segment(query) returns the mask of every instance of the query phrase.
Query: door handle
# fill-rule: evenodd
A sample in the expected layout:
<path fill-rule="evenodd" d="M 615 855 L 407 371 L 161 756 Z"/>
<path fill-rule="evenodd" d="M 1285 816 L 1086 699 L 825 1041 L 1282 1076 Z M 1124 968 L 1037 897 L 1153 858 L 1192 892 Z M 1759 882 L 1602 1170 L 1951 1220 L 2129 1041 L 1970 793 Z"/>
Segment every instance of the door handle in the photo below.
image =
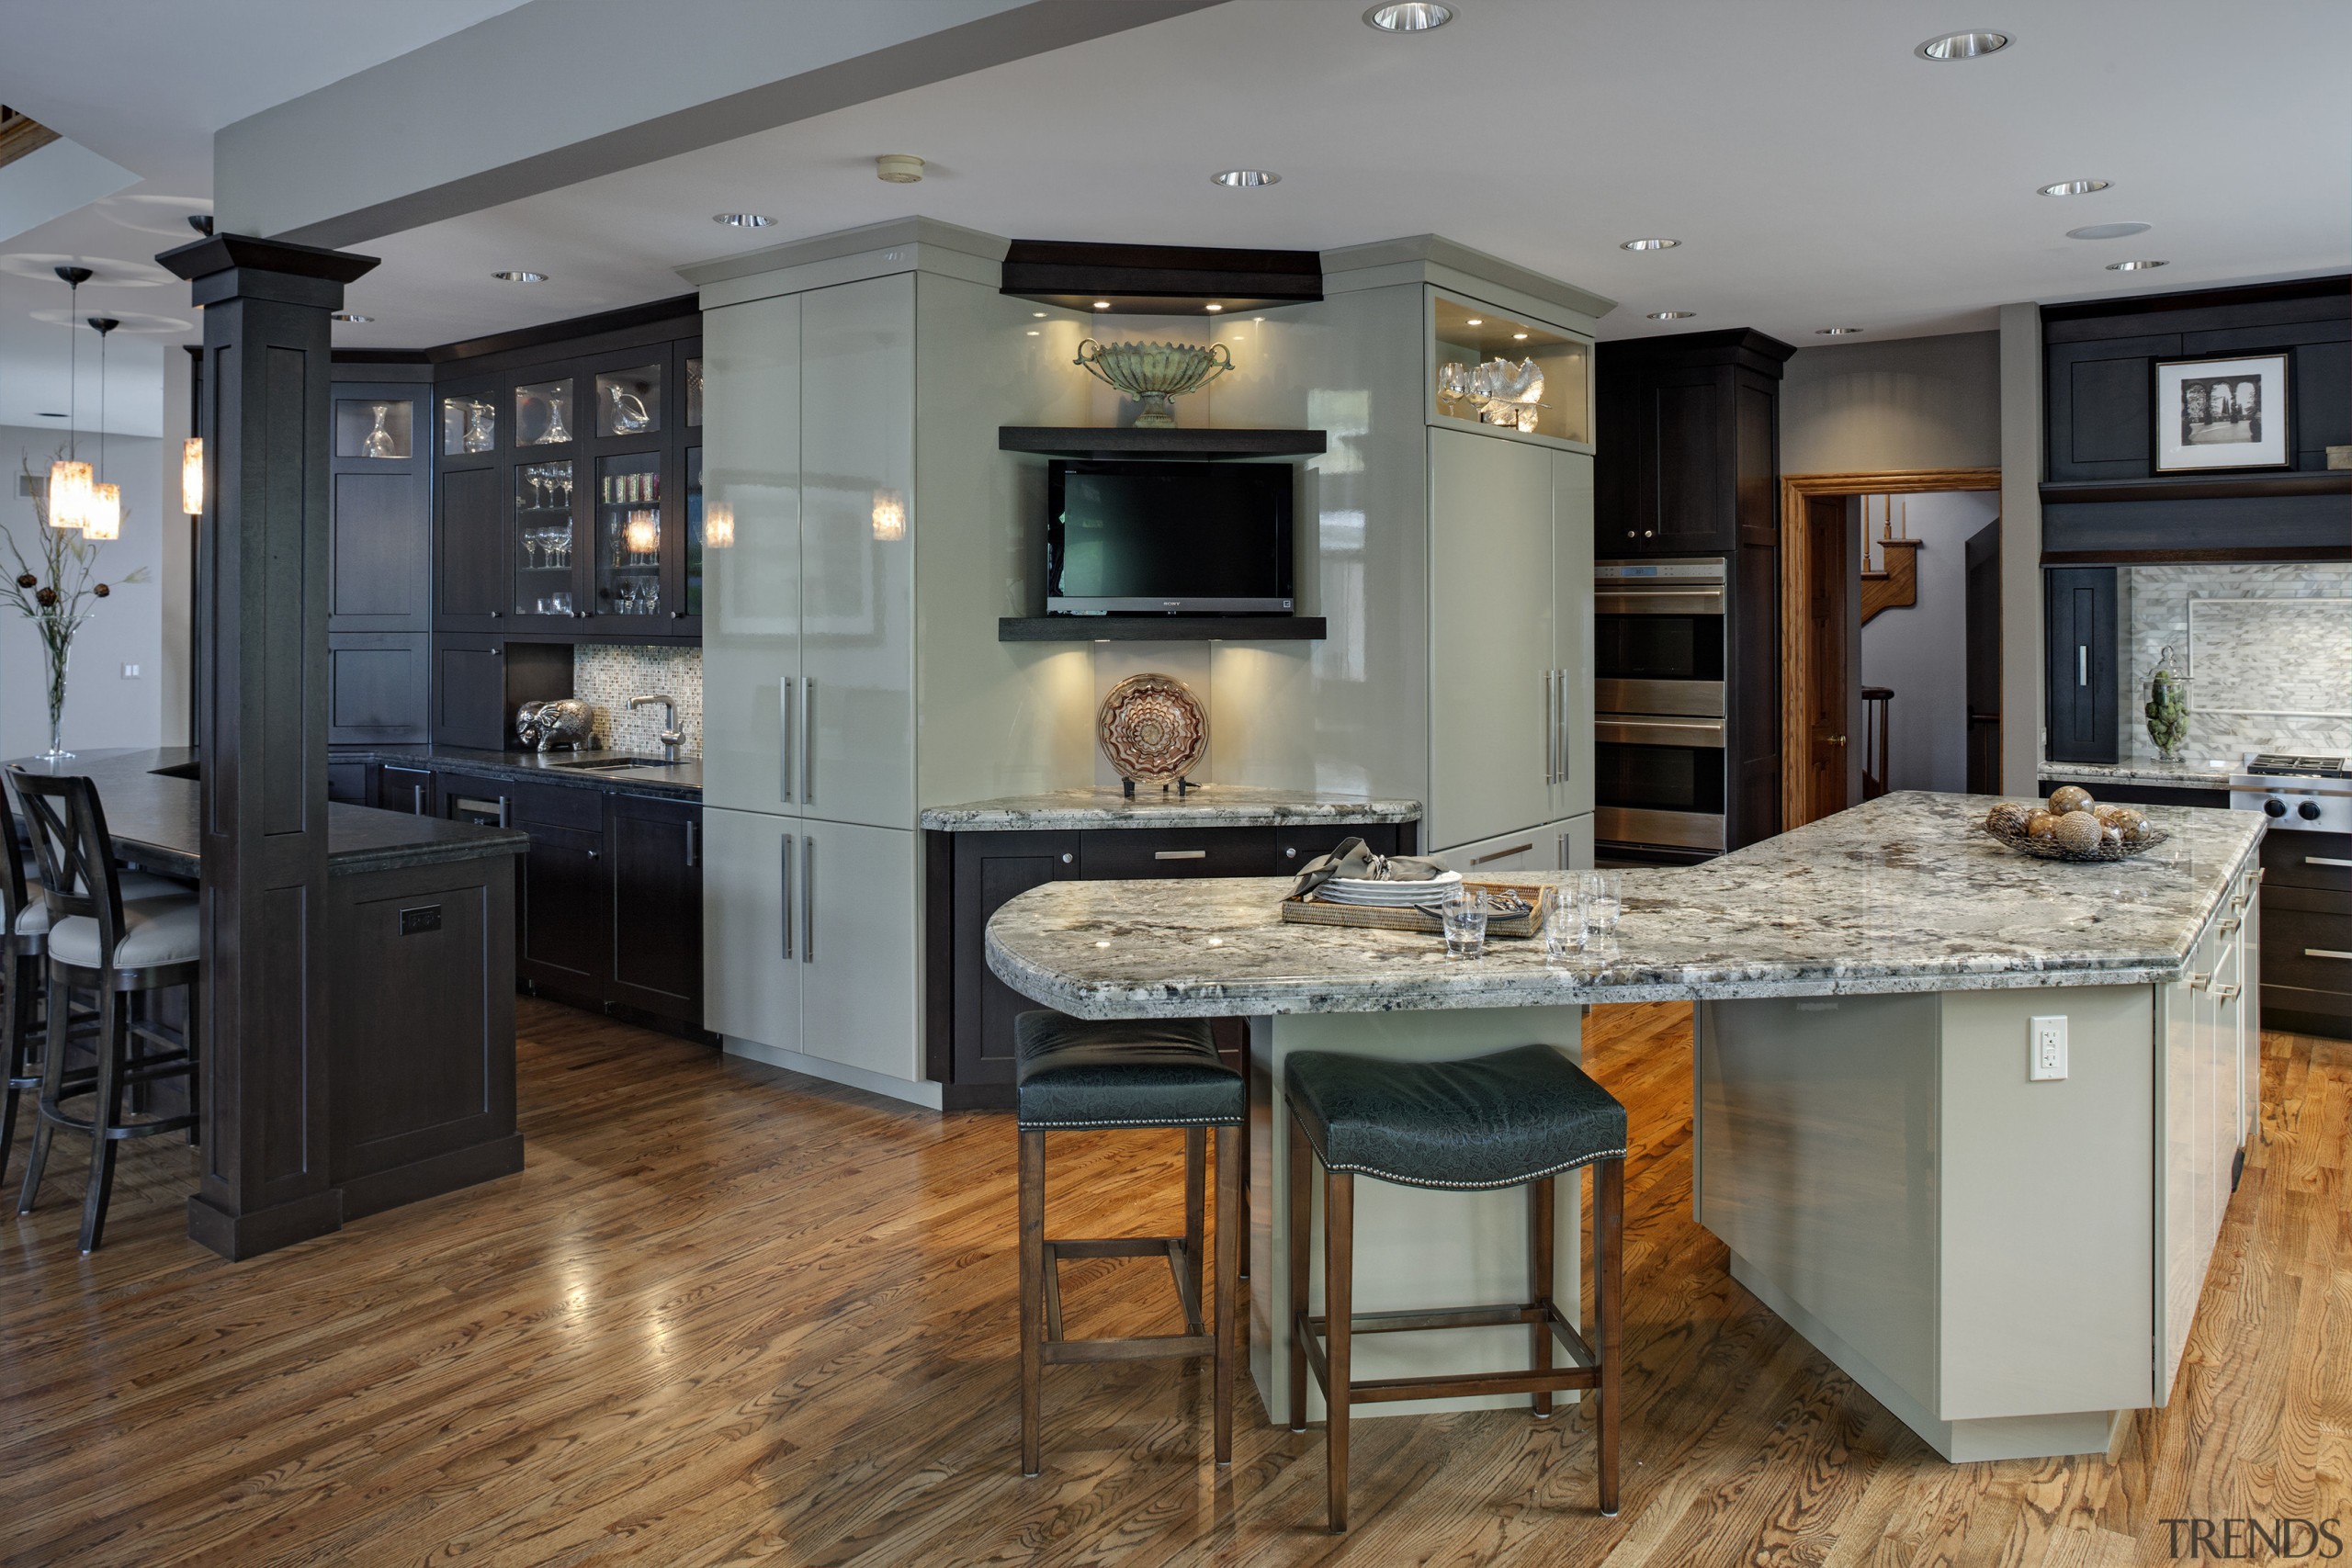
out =
<path fill-rule="evenodd" d="M 1188 850 L 1170 850 L 1155 852 L 1154 856 L 1155 861 L 1177 861 L 1205 860 L 1208 852 L 1204 849 Z"/>
<path fill-rule="evenodd" d="M 2241 929 L 2242 921 L 2239 918 L 2226 918 L 2218 924 L 2219 931 L 2225 934 L 2233 932 Z"/>
<path fill-rule="evenodd" d="M 2302 953 L 2305 957 L 2345 961 L 2352 961 L 2352 952 L 2310 948 L 2305 948 Z"/>
<path fill-rule="evenodd" d="M 1566 728 L 1570 698 L 1570 672 L 1562 669 L 1555 689 L 1555 727 L 1558 739 L 1557 783 L 1563 784 L 1570 784 L 1572 750 L 1571 738 Z"/>
<path fill-rule="evenodd" d="M 2086 645 L 2078 645 L 2078 686 L 2086 687 L 2088 683 L 2087 655 L 2088 649 Z"/>
<path fill-rule="evenodd" d="M 1544 781 L 1548 786 L 1558 782 L 1558 713 L 1557 692 L 1558 671 L 1546 671 L 1545 675 L 1545 741 Z"/>
<path fill-rule="evenodd" d="M 802 770 L 801 799 L 803 804 L 813 804 L 814 791 L 815 736 L 817 682 L 813 676 L 804 678 L 802 685 L 802 721 L 800 741 Z"/>
<path fill-rule="evenodd" d="M 2241 987 L 2233 984 L 2226 984 L 2213 987 L 2213 993 L 2216 998 L 2222 1000 L 2233 999 L 2240 994 Z"/>
<path fill-rule="evenodd" d="M 779 799 L 787 802 L 795 800 L 793 784 L 794 751 L 792 738 L 795 716 L 794 706 L 795 678 L 786 676 L 779 683 Z"/>
<path fill-rule="evenodd" d="M 1530 841 L 1473 858 L 1469 863 L 1474 866 L 1484 864 L 1516 854 L 1531 852 L 1533 844 Z"/>
<path fill-rule="evenodd" d="M 803 931 L 802 958 L 803 963 L 813 963 L 817 954 L 814 880 L 814 858 L 815 843 L 813 836 L 804 836 L 801 872 L 802 918 Z"/>
<path fill-rule="evenodd" d="M 787 833 L 781 838 L 780 874 L 779 888 L 781 910 L 782 958 L 788 961 L 794 957 L 793 863 L 794 839 Z"/>
<path fill-rule="evenodd" d="M 1826 743 L 1833 746 L 1842 748 L 1848 744 L 1848 737 L 1842 734 L 1826 737 Z"/>
<path fill-rule="evenodd" d="M 690 869 L 697 864 L 697 824 L 690 819 L 684 824 L 685 830 L 685 863 Z"/>
<path fill-rule="evenodd" d="M 510 802 L 508 796 L 502 795 L 497 798 L 497 825 L 502 828 L 510 827 Z"/>
<path fill-rule="evenodd" d="M 2352 868 L 2352 861 L 2344 858 L 2306 855 L 2303 862 L 2308 865 L 2335 868 Z"/>
<path fill-rule="evenodd" d="M 421 783 L 413 785 L 413 814 L 420 817 L 426 814 L 424 805 L 424 787 Z"/>
<path fill-rule="evenodd" d="M 2205 989 L 2211 984 L 2211 973 L 2195 973 L 2188 976 L 2188 983 L 2192 989 Z"/>

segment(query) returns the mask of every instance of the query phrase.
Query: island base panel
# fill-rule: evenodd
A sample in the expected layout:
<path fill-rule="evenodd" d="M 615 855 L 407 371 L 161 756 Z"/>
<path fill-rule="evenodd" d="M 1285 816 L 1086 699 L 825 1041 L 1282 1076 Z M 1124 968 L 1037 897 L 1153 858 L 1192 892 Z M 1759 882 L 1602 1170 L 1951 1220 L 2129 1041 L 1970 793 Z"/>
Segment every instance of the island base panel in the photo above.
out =
<path fill-rule="evenodd" d="M 1290 1337 L 1288 1115 L 1282 1089 L 1283 1063 L 1292 1050 L 1326 1050 L 1405 1061 L 1453 1060 L 1529 1043 L 1546 1043 L 1580 1061 L 1582 1009 L 1572 1006 L 1257 1017 L 1250 1021 L 1250 1372 L 1273 1423 L 1287 1424 Z M 1411 1188 L 1360 1177 L 1355 1186 L 1353 1310 L 1357 1313 L 1520 1303 L 1530 1291 L 1530 1188 L 1459 1191 Z M 1532 1363 L 1525 1326 L 1359 1337 L 1352 1345 L 1355 1379 L 1524 1370 Z M 1555 1214 L 1554 1292 L 1562 1311 L 1589 1337 L 1579 1305 L 1587 1181 L 1580 1169 L 1563 1178 Z M 1354 1420 L 1434 1411 L 1532 1408 L 1530 1396 L 1520 1394 L 1355 1404 Z M 1323 1227 L 1317 1165 L 1313 1310 L 1322 1311 Z M 1308 1419 L 1323 1419 L 1323 1399 L 1309 1379 Z M 1555 1413 L 1577 1395 L 1555 1394 Z"/>

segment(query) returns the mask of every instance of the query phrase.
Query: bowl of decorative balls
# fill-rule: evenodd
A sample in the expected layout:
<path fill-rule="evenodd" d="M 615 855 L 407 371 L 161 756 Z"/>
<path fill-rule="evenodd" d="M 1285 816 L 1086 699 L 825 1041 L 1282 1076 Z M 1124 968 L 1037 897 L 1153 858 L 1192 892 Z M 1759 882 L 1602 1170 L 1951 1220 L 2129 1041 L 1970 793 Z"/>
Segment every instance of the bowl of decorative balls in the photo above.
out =
<path fill-rule="evenodd" d="M 2099 805 L 2084 787 L 2069 784 L 2054 790 L 2044 805 L 2004 801 L 1991 809 L 1983 824 L 1984 832 L 2010 848 L 2037 858 L 2078 862 L 2115 862 L 2139 854 L 2165 840 L 2166 832 L 2150 823 L 2144 814 L 2129 805 Z"/>

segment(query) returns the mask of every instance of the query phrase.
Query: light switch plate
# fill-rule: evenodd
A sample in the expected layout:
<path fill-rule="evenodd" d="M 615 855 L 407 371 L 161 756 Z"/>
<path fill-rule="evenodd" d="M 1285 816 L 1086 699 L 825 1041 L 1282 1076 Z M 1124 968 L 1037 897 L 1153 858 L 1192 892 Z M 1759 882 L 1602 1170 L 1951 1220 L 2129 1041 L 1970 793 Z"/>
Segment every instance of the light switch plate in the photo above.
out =
<path fill-rule="evenodd" d="M 2029 1039 L 2029 1081 L 2064 1080 L 2068 1075 L 2067 1050 L 2067 1018 L 2064 1015 L 2033 1017 L 2030 1020 Z"/>

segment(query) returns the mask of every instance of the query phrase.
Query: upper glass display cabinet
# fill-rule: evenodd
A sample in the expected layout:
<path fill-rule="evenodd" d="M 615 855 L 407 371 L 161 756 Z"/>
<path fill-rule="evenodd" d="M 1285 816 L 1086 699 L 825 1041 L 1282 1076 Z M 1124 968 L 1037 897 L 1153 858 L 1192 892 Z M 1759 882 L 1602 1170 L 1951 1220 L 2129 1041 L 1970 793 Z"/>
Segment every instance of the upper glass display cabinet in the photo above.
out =
<path fill-rule="evenodd" d="M 656 434 L 662 429 L 662 367 L 656 363 L 598 375 L 594 378 L 598 434 L 606 437 L 623 437 Z"/>
<path fill-rule="evenodd" d="M 515 444 L 518 447 L 565 445 L 576 439 L 573 419 L 573 380 L 569 377 L 560 379 L 516 386 L 514 395 Z"/>
<path fill-rule="evenodd" d="M 1440 294 L 1433 298 L 1432 406 L 1438 418 L 1588 445 L 1591 442 L 1591 346 L 1586 340 L 1509 312 Z"/>
<path fill-rule="evenodd" d="M 413 457 L 414 404 L 408 400 L 338 399 L 335 411 L 335 454 L 337 457 L 381 460 L 403 460 Z"/>
<path fill-rule="evenodd" d="M 470 396 L 446 396 L 441 399 L 442 452 L 445 457 L 481 456 L 493 452 L 497 446 L 497 406 L 486 399 Z"/>

